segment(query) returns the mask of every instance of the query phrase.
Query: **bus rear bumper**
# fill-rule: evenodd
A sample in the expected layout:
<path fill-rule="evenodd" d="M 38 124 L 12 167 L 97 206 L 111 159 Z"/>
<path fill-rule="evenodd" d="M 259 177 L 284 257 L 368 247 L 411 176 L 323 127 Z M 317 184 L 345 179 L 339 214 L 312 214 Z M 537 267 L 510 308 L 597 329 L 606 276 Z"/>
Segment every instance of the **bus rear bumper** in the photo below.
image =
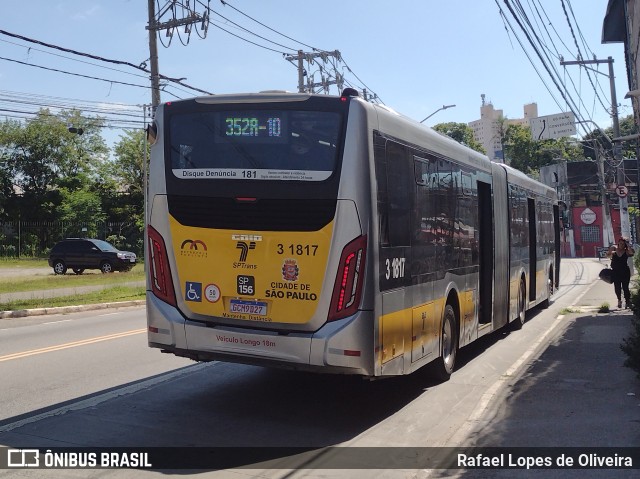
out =
<path fill-rule="evenodd" d="M 187 346 L 184 325 L 185 321 L 184 317 L 179 313 L 177 309 L 160 300 L 151 292 L 147 290 L 146 299 L 146 304 L 148 333 L 148 339 L 150 347 L 187 349 Z"/>
<path fill-rule="evenodd" d="M 147 304 L 149 346 L 180 356 L 199 361 L 221 361 L 304 370 L 369 376 L 373 375 L 373 355 L 370 338 L 370 322 L 366 318 L 372 312 L 361 312 L 349 318 L 327 324 L 314 333 L 269 331 L 208 324 L 187 320 L 174 308 L 160 301 L 152 295 L 148 295 Z M 365 324 L 369 324 L 369 334 L 363 334 Z M 363 338 L 370 339 L 363 344 Z"/>

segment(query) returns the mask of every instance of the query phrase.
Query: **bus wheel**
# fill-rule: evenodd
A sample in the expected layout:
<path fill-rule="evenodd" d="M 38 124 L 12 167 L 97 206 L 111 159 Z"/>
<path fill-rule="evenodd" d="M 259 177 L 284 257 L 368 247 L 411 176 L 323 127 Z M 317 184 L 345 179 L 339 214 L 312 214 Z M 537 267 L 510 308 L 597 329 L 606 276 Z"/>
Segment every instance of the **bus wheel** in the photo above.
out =
<path fill-rule="evenodd" d="M 517 306 L 517 316 L 511 324 L 514 330 L 518 330 L 522 328 L 524 324 L 526 311 L 525 310 L 526 287 L 525 284 L 524 279 L 521 279 L 518 291 Z"/>
<path fill-rule="evenodd" d="M 550 305 L 550 299 L 554 291 L 552 278 L 551 274 L 547 281 L 547 297 L 541 304 L 542 308 L 548 308 Z"/>
<path fill-rule="evenodd" d="M 440 346 L 440 357 L 435 361 L 433 373 L 436 378 L 442 381 L 448 381 L 455 367 L 455 363 L 458 347 L 458 331 L 455 311 L 451 305 L 446 304 L 442 324 Z"/>

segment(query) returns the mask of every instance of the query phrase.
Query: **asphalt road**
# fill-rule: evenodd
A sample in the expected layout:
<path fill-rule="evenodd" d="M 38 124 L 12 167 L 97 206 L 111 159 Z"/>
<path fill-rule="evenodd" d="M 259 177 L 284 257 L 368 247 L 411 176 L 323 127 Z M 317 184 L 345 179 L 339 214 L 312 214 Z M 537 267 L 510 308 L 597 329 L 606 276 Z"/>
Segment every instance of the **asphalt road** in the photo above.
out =
<path fill-rule="evenodd" d="M 0 402 L 7 407 L 0 420 L 0 444 L 16 447 L 88 446 L 119 447 L 197 447 L 238 446 L 251 448 L 305 446 L 316 448 L 306 464 L 316 467 L 293 469 L 289 458 L 279 457 L 275 466 L 219 471 L 198 471 L 198 478 L 362 478 L 493 477 L 497 471 L 452 471 L 408 470 L 401 460 L 394 469 L 321 469 L 332 460 L 326 446 L 385 447 L 403 451 L 416 447 L 486 445 L 541 445 L 552 444 L 573 445 L 598 444 L 598 436 L 637 445 L 638 401 L 626 396 L 627 388 L 638 388 L 632 372 L 620 366 L 619 336 L 629 315 L 623 312 L 613 322 L 594 314 L 594 306 L 613 295 L 612 287 L 596 288 L 599 264 L 588 261 L 568 261 L 563 268 L 562 286 L 549 309 L 533 311 L 520 332 L 500 331 L 460 351 L 458 367 L 450 381 L 439 384 L 421 374 L 369 382 L 353 377 L 306 374 L 218 362 L 197 364 L 146 348 L 144 308 L 129 308 L 106 315 L 96 312 L 55 315 L 45 319 L 26 318 L 22 327 L 5 328 L 0 320 L 0 375 L 3 379 Z M 122 470 L 31 470 L 29 477 L 101 478 L 162 477 L 169 472 Z M 510 471 L 499 477 L 529 477 L 529 472 L 546 477 L 635 477 L 627 471 Z M 9 478 L 25 477 L 21 471 L 1 471 Z M 567 307 L 576 311 L 571 317 L 561 314 Z M 568 341 L 581 347 L 563 348 Z M 570 418 L 581 420 L 579 428 Z"/>

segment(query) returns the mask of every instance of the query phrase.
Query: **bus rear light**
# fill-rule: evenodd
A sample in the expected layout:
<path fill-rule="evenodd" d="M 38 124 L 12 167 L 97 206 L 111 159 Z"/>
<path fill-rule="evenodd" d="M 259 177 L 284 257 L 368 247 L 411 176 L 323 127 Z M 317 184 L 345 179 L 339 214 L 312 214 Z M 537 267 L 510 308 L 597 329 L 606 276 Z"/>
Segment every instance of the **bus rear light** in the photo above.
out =
<path fill-rule="evenodd" d="M 149 270 L 149 274 L 152 292 L 160 299 L 173 306 L 176 306 L 176 298 L 171 278 L 171 274 L 165 244 L 163 239 L 159 233 L 152 227 L 148 225 L 148 233 L 149 249 L 151 257 Z"/>
<path fill-rule="evenodd" d="M 359 350 L 345 350 L 333 348 L 329 348 L 328 351 L 331 354 L 350 357 L 361 357 L 361 351 Z"/>
<path fill-rule="evenodd" d="M 332 321 L 352 315 L 357 311 L 360 303 L 363 282 L 366 251 L 366 236 L 360 236 L 347 245 L 343 250 L 340 261 L 333 292 L 330 309 L 328 317 L 328 321 Z"/>
<path fill-rule="evenodd" d="M 361 351 L 357 350 L 344 350 L 344 353 L 342 353 L 346 356 L 355 357 L 360 357 L 361 355 Z"/>

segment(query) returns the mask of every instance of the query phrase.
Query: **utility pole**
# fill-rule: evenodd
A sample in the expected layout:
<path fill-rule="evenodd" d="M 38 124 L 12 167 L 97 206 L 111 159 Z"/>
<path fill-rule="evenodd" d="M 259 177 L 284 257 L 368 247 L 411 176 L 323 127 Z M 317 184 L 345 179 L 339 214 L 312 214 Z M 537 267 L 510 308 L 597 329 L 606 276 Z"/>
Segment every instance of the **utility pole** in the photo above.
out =
<path fill-rule="evenodd" d="M 614 158 L 617 163 L 617 187 L 625 186 L 624 159 L 622 153 L 622 146 L 620 142 L 615 140 L 621 137 L 618 114 L 616 91 L 615 87 L 613 67 L 613 61 L 612 57 L 608 57 L 611 95 L 613 124 L 614 134 Z M 628 202 L 627 195 L 619 196 L 619 201 L 621 224 L 621 235 L 630 240 L 630 224 L 628 210 Z"/>
<path fill-rule="evenodd" d="M 150 66 L 151 72 L 151 78 L 152 100 L 151 106 L 152 110 L 152 116 L 155 115 L 155 111 L 160 102 L 159 71 L 156 33 L 158 29 L 156 25 L 155 14 L 155 0 L 148 0 L 148 25 L 146 28 L 149 33 Z"/>
<path fill-rule="evenodd" d="M 615 240 L 611 220 L 610 205 L 607 197 L 607 193 L 605 181 L 604 162 L 604 156 L 601 151 L 597 141 L 593 140 L 593 144 L 594 152 L 598 169 L 598 182 L 603 205 L 605 220 L 603 226 L 604 230 L 603 241 L 603 246 L 607 247 L 615 243 Z"/>
<path fill-rule="evenodd" d="M 302 50 L 299 50 L 297 55 L 298 69 L 298 93 L 304 93 L 305 89 L 304 83 L 304 79 L 306 72 L 304 69 L 304 54 Z"/>
<path fill-rule="evenodd" d="M 206 33 L 209 21 L 208 9 L 201 15 L 190 9 L 187 1 L 187 6 L 189 13 L 185 18 L 175 18 L 175 10 L 168 5 L 175 4 L 177 0 L 169 0 L 160 13 L 160 17 L 162 17 L 170 12 L 174 15 L 171 20 L 163 22 L 156 18 L 155 4 L 157 0 L 148 0 L 148 24 L 146 28 L 149 32 L 149 40 L 150 62 L 151 78 L 152 100 L 151 106 L 152 110 L 152 115 L 155 115 L 155 111 L 160 102 L 160 78 L 158 62 L 157 41 L 157 32 L 163 30 L 167 30 L 167 36 L 172 37 L 174 29 L 180 26 L 185 26 L 185 35 L 191 35 L 191 25 L 198 23 L 202 23 L 202 30 Z"/>
<path fill-rule="evenodd" d="M 613 156 L 616 166 L 616 182 L 618 187 L 625 186 L 625 182 L 624 161 L 620 141 L 616 141 L 620 136 L 620 131 L 615 83 L 613 68 L 614 59 L 608 56 L 607 60 L 595 60 L 561 61 L 560 65 L 583 65 L 607 63 L 609 72 L 608 76 L 610 81 L 611 100 L 612 106 L 611 112 L 614 134 L 614 141 L 612 142 L 613 150 Z M 620 223 L 622 236 L 630 239 L 630 226 L 628 210 L 628 201 L 626 195 L 622 196 L 619 195 Z M 604 74 L 594 69 L 591 70 L 597 73 Z"/>
<path fill-rule="evenodd" d="M 298 77 L 298 92 L 303 93 L 307 92 L 312 93 L 315 88 L 322 87 L 327 93 L 330 85 L 337 85 L 339 90 L 342 90 L 343 80 L 343 76 L 335 71 L 336 80 L 326 80 L 323 78 L 321 82 L 316 83 L 309 77 L 307 72 L 304 67 L 304 60 L 312 64 L 316 58 L 321 58 L 325 63 L 329 57 L 333 57 L 340 61 L 341 55 L 339 51 L 325 52 L 306 53 L 301 50 L 299 50 L 296 55 L 289 55 L 284 57 L 289 62 L 297 61 Z M 307 76 L 308 81 L 306 86 L 305 86 L 304 76 Z"/>

